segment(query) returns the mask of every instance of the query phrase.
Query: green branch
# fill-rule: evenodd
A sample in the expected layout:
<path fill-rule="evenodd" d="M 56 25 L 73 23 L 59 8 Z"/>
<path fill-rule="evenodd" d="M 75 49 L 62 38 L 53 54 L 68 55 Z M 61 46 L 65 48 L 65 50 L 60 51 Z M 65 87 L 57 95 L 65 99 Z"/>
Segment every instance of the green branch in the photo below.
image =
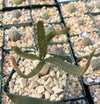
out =
<path fill-rule="evenodd" d="M 27 53 L 21 51 L 17 46 L 13 46 L 11 49 L 18 55 L 24 58 L 31 59 L 31 60 L 35 60 L 40 59 L 35 55 L 31 54 L 27 54 Z"/>
<path fill-rule="evenodd" d="M 13 66 L 15 71 L 17 72 L 20 77 L 26 78 L 30 78 L 39 73 L 44 65 L 45 63 L 45 61 L 41 61 L 36 67 L 36 68 L 31 71 L 28 75 L 26 75 L 22 73 L 17 65 L 15 58 L 12 56 L 10 58 L 12 63 L 12 67 Z"/>
<path fill-rule="evenodd" d="M 51 40 L 52 40 L 54 36 L 58 35 L 67 34 L 69 32 L 70 28 L 68 27 L 66 28 L 65 28 L 59 31 L 54 31 L 50 32 L 47 36 L 46 34 L 46 40 L 48 44 Z"/>
<path fill-rule="evenodd" d="M 38 39 L 37 43 L 38 41 L 37 45 L 38 43 L 39 53 L 39 57 L 40 59 L 44 58 L 46 54 L 47 48 L 45 37 L 45 35 L 44 26 L 42 21 L 39 21 L 37 24 L 37 41 Z"/>

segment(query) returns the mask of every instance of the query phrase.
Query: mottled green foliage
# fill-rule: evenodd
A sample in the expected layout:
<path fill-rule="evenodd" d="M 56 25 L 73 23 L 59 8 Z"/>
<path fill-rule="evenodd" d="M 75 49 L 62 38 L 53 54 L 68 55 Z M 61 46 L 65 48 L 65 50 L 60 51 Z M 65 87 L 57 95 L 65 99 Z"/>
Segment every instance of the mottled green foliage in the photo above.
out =
<path fill-rule="evenodd" d="M 61 58 L 59 59 L 65 60 L 70 63 L 72 63 L 74 60 L 71 56 L 67 55 L 59 55 L 55 54 L 52 56 L 56 57 Z"/>
<path fill-rule="evenodd" d="M 47 35 L 46 36 L 47 44 L 52 40 L 54 36 L 63 34 L 67 34 L 70 29 L 68 26 L 67 28 L 65 28 L 59 31 L 53 31 L 51 32 Z"/>
<path fill-rule="evenodd" d="M 86 66 L 85 69 L 79 67 L 75 65 L 70 64 L 69 62 L 73 62 L 72 61 L 70 56 L 67 56 L 65 59 L 64 56 L 60 55 L 61 56 L 54 55 L 54 57 L 50 57 L 46 59 L 45 58 L 47 50 L 47 48 L 48 44 L 55 35 L 66 34 L 67 34 L 67 33 L 70 29 L 71 28 L 67 28 L 60 30 L 62 31 L 53 31 L 46 35 L 45 34 L 44 25 L 43 27 L 43 22 L 41 21 L 40 20 L 37 24 L 37 41 L 39 52 L 39 57 L 31 54 L 26 54 L 28 53 L 23 52 L 17 47 L 12 47 L 12 50 L 16 52 L 14 53 L 16 53 L 22 57 L 34 60 L 39 59 L 40 59 L 40 62 L 34 70 L 29 74 L 27 76 L 22 73 L 21 72 L 16 63 L 16 62 L 13 61 L 14 60 L 12 57 L 12 61 L 14 67 L 16 71 L 20 76 L 25 78 L 29 78 L 33 76 L 42 70 L 43 64 L 44 66 L 46 62 L 52 63 L 53 64 L 57 66 L 62 70 L 70 74 L 77 75 L 75 76 L 80 76 L 84 74 L 84 73 L 88 68 L 89 64 L 90 66 L 90 61 L 95 51 L 94 51 L 91 53 Z M 66 59 L 66 58 L 70 58 L 71 59 Z M 66 62 L 64 61 L 67 60 Z M 62 52 L 61 53 L 62 55 Z"/>
<path fill-rule="evenodd" d="M 82 45 L 87 46 L 91 45 L 92 43 L 91 39 L 87 37 L 86 37 L 82 39 Z"/>
<path fill-rule="evenodd" d="M 10 31 L 8 35 L 9 39 L 15 42 L 18 40 L 20 40 L 21 36 L 21 34 L 17 31 Z"/>
<path fill-rule="evenodd" d="M 46 59 L 46 62 L 49 62 L 55 65 L 64 71 L 70 74 L 76 75 L 77 76 L 81 76 L 83 73 L 84 69 L 81 68 L 75 65 L 73 65 L 67 62 L 63 62 L 65 61 L 59 58 L 49 57 L 51 58 Z"/>
<path fill-rule="evenodd" d="M 32 60 L 35 60 L 40 59 L 35 55 L 26 53 L 21 51 L 18 47 L 14 46 L 11 48 L 17 55 L 18 55 L 24 58 Z"/>
<path fill-rule="evenodd" d="M 100 71 L 100 58 L 96 58 L 98 59 L 94 59 L 91 63 L 92 68 L 95 69 L 99 69 Z"/>
<path fill-rule="evenodd" d="M 74 5 L 72 3 L 70 6 L 69 4 L 68 11 L 68 12 L 72 13 L 75 12 L 76 9 Z"/>
<path fill-rule="evenodd" d="M 45 44 L 47 44 L 45 36 L 44 26 L 42 21 L 39 21 L 37 24 L 37 39 L 39 51 L 39 55 L 40 59 L 45 57 L 47 49 L 47 45 Z"/>
<path fill-rule="evenodd" d="M 13 4 L 16 4 L 17 5 L 22 3 L 24 1 L 22 0 L 11 0 Z"/>

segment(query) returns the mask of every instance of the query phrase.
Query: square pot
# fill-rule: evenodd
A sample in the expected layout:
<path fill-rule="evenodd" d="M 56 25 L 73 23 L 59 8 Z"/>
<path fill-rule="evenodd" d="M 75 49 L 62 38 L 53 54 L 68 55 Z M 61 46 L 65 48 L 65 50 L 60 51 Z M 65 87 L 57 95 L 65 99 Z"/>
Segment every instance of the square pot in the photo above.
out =
<path fill-rule="evenodd" d="M 62 13 L 62 14 L 64 18 L 67 17 L 77 16 L 79 13 L 82 14 L 87 12 L 87 9 L 84 2 L 82 1 L 66 1 L 63 3 L 64 2 L 60 3 L 59 3 Z M 74 5 L 76 10 L 73 12 L 71 14 L 68 10 L 68 8 L 70 5 Z M 81 5 L 80 6 L 80 4 L 81 4 Z"/>
<path fill-rule="evenodd" d="M 6 49 L 10 49 L 12 45 L 13 46 L 26 47 L 31 47 L 35 45 L 34 36 L 33 38 L 34 33 L 33 28 L 32 26 L 24 26 L 26 27 L 21 26 L 17 27 L 18 26 L 13 26 L 7 29 L 5 29 L 4 40 L 4 48 Z M 9 38 L 8 33 L 9 35 L 12 30 L 15 31 L 19 32 L 21 35 L 21 36 L 20 40 L 14 41 L 9 41 Z"/>
<path fill-rule="evenodd" d="M 64 20 L 66 24 L 66 26 L 70 26 L 71 28 L 69 32 L 70 35 L 81 34 L 79 33 L 88 32 L 96 31 L 96 28 L 94 22 L 89 15 L 84 14 L 80 13 L 78 13 L 78 15 L 70 17 L 71 18 L 64 18 Z M 82 22 L 82 24 L 79 23 Z"/>
<path fill-rule="evenodd" d="M 31 21 L 30 10 L 22 9 L 23 10 L 17 9 L 16 10 L 8 11 L 3 13 L 3 23 L 4 25 L 15 24 L 28 23 L 33 22 Z M 17 13 L 17 14 L 16 15 L 16 13 Z"/>
<path fill-rule="evenodd" d="M 100 45 L 99 41 L 100 43 L 100 38 L 98 32 L 93 32 L 87 33 L 89 32 L 83 32 L 83 33 L 76 36 L 74 36 L 70 37 L 71 43 L 72 41 L 72 46 L 74 50 L 75 55 L 77 58 L 82 57 L 89 56 L 89 55 L 95 47 L 96 51 L 95 54 L 99 54 L 100 52 Z M 91 42 L 89 45 L 87 43 L 87 46 L 85 45 L 83 41 L 86 41 L 83 39 L 88 38 L 92 41 Z M 88 41 L 86 42 L 88 43 Z"/>
<path fill-rule="evenodd" d="M 11 0 L 3 0 L 4 4 L 4 7 L 19 7 L 24 6 L 28 6 L 29 4 L 28 0 L 23 1 L 22 3 L 18 5 L 14 4 L 12 4 Z"/>
<path fill-rule="evenodd" d="M 41 20 L 45 23 L 49 23 L 60 22 L 61 21 L 60 18 L 59 12 L 57 8 L 58 7 L 51 7 L 53 8 L 44 6 L 41 8 L 34 9 L 36 8 L 32 9 L 32 13 L 33 23 L 37 23 L 37 21 Z M 46 16 L 44 18 L 44 15 L 46 12 Z M 43 13 L 44 13 L 44 14 L 43 15 Z"/>

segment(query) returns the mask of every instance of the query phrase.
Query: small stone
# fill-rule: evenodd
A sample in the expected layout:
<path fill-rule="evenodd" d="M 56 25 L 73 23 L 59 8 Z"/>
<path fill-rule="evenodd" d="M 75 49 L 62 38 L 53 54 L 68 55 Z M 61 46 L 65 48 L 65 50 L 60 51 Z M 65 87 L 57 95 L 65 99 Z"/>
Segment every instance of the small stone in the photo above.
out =
<path fill-rule="evenodd" d="M 50 74 L 51 77 L 54 77 L 55 76 L 55 72 L 53 71 L 51 71 Z"/>
<path fill-rule="evenodd" d="M 99 101 L 100 99 L 100 95 L 98 95 L 96 96 Z"/>
<path fill-rule="evenodd" d="M 36 81 L 40 78 L 39 77 L 38 75 L 34 75 L 36 76 L 32 76 L 34 77 L 27 79 L 31 81 L 32 80 Z"/>
<path fill-rule="evenodd" d="M 55 95 L 51 95 L 50 98 L 51 101 L 54 101 L 56 99 Z"/>
<path fill-rule="evenodd" d="M 42 98 L 42 94 L 32 94 L 31 97 L 40 98 Z"/>
<path fill-rule="evenodd" d="M 59 98 L 60 100 L 63 99 L 64 95 L 65 94 L 61 94 L 60 96 L 59 94 Z"/>
<path fill-rule="evenodd" d="M 95 102 L 99 101 L 98 100 L 95 96 L 94 101 Z"/>
<path fill-rule="evenodd" d="M 44 84 L 45 85 L 47 85 L 53 82 L 53 80 L 50 76 Z"/>
<path fill-rule="evenodd" d="M 14 82 L 10 81 L 9 83 L 9 87 L 12 88 L 13 88 L 14 84 Z"/>
<path fill-rule="evenodd" d="M 60 71 L 57 71 L 56 75 L 57 79 L 60 77 Z"/>
<path fill-rule="evenodd" d="M 90 78 L 88 78 L 87 81 L 89 83 L 93 82 L 94 81 Z"/>
<path fill-rule="evenodd" d="M 51 87 L 55 86 L 54 85 L 53 81 L 49 86 Z"/>
<path fill-rule="evenodd" d="M 40 60 L 35 60 L 33 62 L 35 68 L 38 64 L 39 64 Z"/>
<path fill-rule="evenodd" d="M 100 82 L 100 77 L 96 77 L 98 78 L 94 81 L 96 82 Z"/>
<path fill-rule="evenodd" d="M 67 78 L 66 74 L 63 74 L 62 77 L 62 79 L 66 79 Z"/>
<path fill-rule="evenodd" d="M 40 94 L 44 92 L 44 87 L 43 86 L 40 86 L 36 87 L 36 91 L 39 95 Z"/>
<path fill-rule="evenodd" d="M 60 88 L 59 88 L 56 86 L 55 86 L 51 89 L 55 92 L 54 93 L 58 94 L 63 92 L 64 90 Z"/>
<path fill-rule="evenodd" d="M 100 101 L 97 101 L 96 104 L 100 104 Z"/>
<path fill-rule="evenodd" d="M 17 73 L 14 73 L 12 77 L 12 79 L 15 79 L 17 77 Z"/>
<path fill-rule="evenodd" d="M 24 88 L 26 85 L 26 79 L 22 78 L 19 79 L 21 87 L 22 88 Z"/>
<path fill-rule="evenodd" d="M 47 91 L 51 93 L 53 93 L 52 89 L 48 86 L 44 86 Z"/>
<path fill-rule="evenodd" d="M 43 75 L 47 74 L 48 70 L 49 71 L 51 64 L 50 63 L 46 63 L 43 67 L 39 73 L 39 75 Z"/>
<path fill-rule="evenodd" d="M 38 83 L 43 85 L 45 82 L 46 84 L 45 80 L 44 80 L 40 78 L 40 79 L 37 80 Z"/>
<path fill-rule="evenodd" d="M 46 76 L 42 76 L 41 79 L 46 80 L 48 79 L 50 75 L 44 75 Z"/>
<path fill-rule="evenodd" d="M 45 99 L 49 99 L 50 97 L 50 93 L 47 91 L 45 91 Z"/>
<path fill-rule="evenodd" d="M 66 86 L 66 79 L 65 79 L 61 81 L 60 80 L 60 84 L 63 86 Z"/>
<path fill-rule="evenodd" d="M 29 87 L 31 89 L 32 89 L 38 86 L 38 83 L 34 81 L 32 81 Z"/>

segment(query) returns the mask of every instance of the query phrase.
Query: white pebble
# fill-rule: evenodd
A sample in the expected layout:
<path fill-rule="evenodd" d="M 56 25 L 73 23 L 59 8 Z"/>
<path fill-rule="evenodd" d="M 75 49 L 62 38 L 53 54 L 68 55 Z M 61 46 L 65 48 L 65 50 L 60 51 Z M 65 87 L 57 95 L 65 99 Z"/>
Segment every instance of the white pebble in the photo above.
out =
<path fill-rule="evenodd" d="M 49 99 L 50 97 L 50 93 L 47 91 L 45 91 L 45 99 Z"/>
<path fill-rule="evenodd" d="M 26 85 L 26 79 L 22 78 L 19 79 L 21 87 L 22 88 L 24 88 Z"/>
<path fill-rule="evenodd" d="M 87 81 L 89 83 L 93 82 L 94 81 L 90 78 L 88 78 Z"/>
<path fill-rule="evenodd" d="M 44 87 L 43 86 L 40 86 L 36 87 L 36 91 L 39 95 L 40 94 L 44 92 Z"/>

